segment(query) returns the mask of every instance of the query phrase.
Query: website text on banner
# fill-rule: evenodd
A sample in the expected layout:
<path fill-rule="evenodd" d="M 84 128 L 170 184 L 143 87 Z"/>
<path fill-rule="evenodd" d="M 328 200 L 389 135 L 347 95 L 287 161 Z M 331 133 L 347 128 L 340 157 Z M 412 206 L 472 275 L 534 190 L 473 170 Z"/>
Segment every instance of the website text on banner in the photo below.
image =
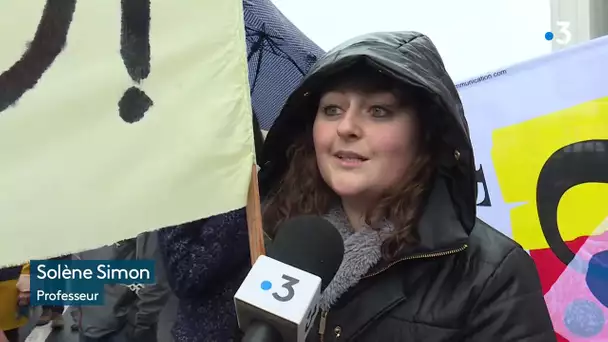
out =
<path fill-rule="evenodd" d="M 245 206 L 254 156 L 242 4 L 241 0 L 176 2 L 168 0 L 108 2 L 33 0 L 28 2 L 10 1 L 0 3 L 0 34 L 3 44 L 0 54 L 0 197 L 0 222 L 5 238 L 0 240 L 0 266 L 90 249 L 137 235 L 141 232 L 190 221 Z"/>
<path fill-rule="evenodd" d="M 555 329 L 562 341 L 608 341 L 608 200 L 608 68 L 608 38 L 603 38 L 501 71 L 499 77 L 490 77 L 477 82 L 463 82 L 459 86 L 470 127 L 478 165 L 479 196 L 478 201 L 478 216 L 520 243 L 536 261 L 547 303 Z"/>

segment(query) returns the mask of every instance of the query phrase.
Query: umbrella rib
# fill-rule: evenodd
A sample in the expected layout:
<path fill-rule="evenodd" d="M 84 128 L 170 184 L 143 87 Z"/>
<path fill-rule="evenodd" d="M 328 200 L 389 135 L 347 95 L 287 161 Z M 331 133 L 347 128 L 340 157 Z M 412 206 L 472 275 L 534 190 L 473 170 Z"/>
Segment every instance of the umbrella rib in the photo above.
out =
<path fill-rule="evenodd" d="M 261 35 L 274 39 L 280 40 L 284 40 L 282 37 L 268 33 L 269 32 L 264 31 L 265 27 L 265 23 L 263 24 L 262 25 L 262 29 L 258 29 L 250 27 L 245 27 L 246 30 L 251 31 L 251 33 L 248 33 L 246 32 L 246 35 Z"/>
<path fill-rule="evenodd" d="M 264 41 L 262 38 L 258 50 L 258 56 L 254 78 L 254 79 L 251 86 L 251 92 L 252 94 L 254 90 L 257 83 L 261 68 L 261 65 L 263 57 L 263 53 L 264 49 L 263 50 Z"/>
<path fill-rule="evenodd" d="M 260 53 L 263 46 L 264 40 L 264 38 L 260 36 L 258 40 L 252 43 L 251 48 L 248 55 L 247 60 L 249 61 L 255 53 Z"/>
<path fill-rule="evenodd" d="M 305 75 L 304 71 L 291 56 L 281 49 L 280 44 L 275 39 L 279 41 L 284 41 L 283 38 L 270 35 L 265 30 L 266 26 L 264 22 L 261 26 L 261 30 L 254 29 L 246 26 L 246 38 L 256 38 L 251 44 L 251 48 L 247 57 L 248 62 L 257 52 L 258 58 L 256 62 L 255 74 L 251 86 L 251 94 L 253 92 L 257 83 L 261 68 L 265 49 L 268 49 L 268 51 L 278 57 L 286 60 L 294 66 L 299 71 L 301 75 Z"/>
<path fill-rule="evenodd" d="M 275 55 L 283 58 L 290 62 L 302 75 L 306 75 L 303 69 L 301 69 L 297 63 L 291 56 L 281 49 L 277 43 L 273 41 L 268 39 L 267 41 L 269 46 L 273 51 Z M 274 49 L 278 50 L 281 54 L 277 53 Z"/>

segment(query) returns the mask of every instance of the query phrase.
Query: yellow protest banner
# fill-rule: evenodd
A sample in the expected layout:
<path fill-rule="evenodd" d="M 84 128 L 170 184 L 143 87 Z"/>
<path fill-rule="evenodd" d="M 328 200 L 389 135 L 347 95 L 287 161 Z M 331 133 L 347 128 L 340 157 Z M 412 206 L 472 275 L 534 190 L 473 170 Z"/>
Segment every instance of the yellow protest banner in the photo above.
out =
<path fill-rule="evenodd" d="M 130 0 L 126 1 L 27 0 L 0 2 L 0 182 L 0 266 L 94 248 L 136 235 L 141 232 L 186 222 L 245 206 L 254 156 L 242 4 L 239 0 L 211 1 Z"/>
<path fill-rule="evenodd" d="M 575 342 L 592 341 L 608 341 L 608 295 L 606 283 L 608 248 L 608 91 L 605 77 L 608 73 L 608 36 L 498 71 L 458 84 L 471 131 L 478 171 L 478 216 L 526 248 L 536 264 L 542 289 L 558 340 Z"/>
<path fill-rule="evenodd" d="M 503 196 L 508 203 L 523 203 L 511 210 L 513 238 L 525 248 L 532 250 L 550 247 L 541 227 L 541 219 L 538 214 L 538 181 L 548 160 L 559 150 L 563 149 L 563 154 L 579 154 L 591 151 L 592 156 L 602 154 L 604 146 L 599 139 L 608 139 L 608 97 L 604 97 L 510 126 L 495 130 L 493 136 L 496 144 L 492 152 L 494 162 Z M 608 216 L 608 206 L 606 201 L 589 199 L 602 199 L 608 195 L 608 184 L 596 181 L 591 176 L 591 180 L 568 189 L 553 212 L 555 223 L 559 222 L 559 232 L 564 241 L 571 241 L 581 236 L 591 235 Z M 563 164 L 560 176 L 564 178 L 568 171 Z M 582 178 L 585 173 L 577 169 L 576 174 Z M 560 154 L 552 159 L 563 158 Z M 572 145 L 569 149 L 562 148 Z"/>

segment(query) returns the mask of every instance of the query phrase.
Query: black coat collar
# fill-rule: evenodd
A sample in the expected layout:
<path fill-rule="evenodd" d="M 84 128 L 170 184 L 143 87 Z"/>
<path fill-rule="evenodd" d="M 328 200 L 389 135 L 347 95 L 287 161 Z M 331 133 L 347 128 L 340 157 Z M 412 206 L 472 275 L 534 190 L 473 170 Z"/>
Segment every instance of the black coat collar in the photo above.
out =
<path fill-rule="evenodd" d="M 368 275 L 376 273 L 388 267 L 393 263 L 401 259 L 408 259 L 420 257 L 424 257 L 428 255 L 445 253 L 462 248 L 466 245 L 470 232 L 463 225 L 455 210 L 454 205 L 444 178 L 437 177 L 430 192 L 425 203 L 423 212 L 420 218 L 416 229 L 419 237 L 419 242 L 407 249 L 398 257 L 394 260 L 382 260 L 368 272 Z"/>

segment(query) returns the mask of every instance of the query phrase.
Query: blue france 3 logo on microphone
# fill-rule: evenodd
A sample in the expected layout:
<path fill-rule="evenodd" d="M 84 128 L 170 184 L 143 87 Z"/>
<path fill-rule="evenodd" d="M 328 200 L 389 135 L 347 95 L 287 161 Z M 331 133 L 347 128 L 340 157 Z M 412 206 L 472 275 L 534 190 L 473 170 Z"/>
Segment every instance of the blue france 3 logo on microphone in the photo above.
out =
<path fill-rule="evenodd" d="M 240 328 L 245 331 L 252 320 L 264 317 L 274 321 L 280 320 L 281 334 L 290 341 L 303 341 L 310 330 L 316 317 L 320 297 L 321 279 L 317 276 L 265 256 L 260 256 L 245 279 L 235 296 L 235 302 Z"/>
<path fill-rule="evenodd" d="M 281 278 L 285 281 L 282 286 L 284 290 L 285 294 L 280 294 L 277 292 L 273 292 L 272 295 L 276 300 L 283 302 L 287 302 L 291 300 L 295 295 L 295 291 L 294 286 L 300 282 L 298 279 L 289 276 L 284 274 Z M 263 280 L 261 284 L 261 289 L 268 292 L 272 287 L 272 282 L 267 280 Z"/>
<path fill-rule="evenodd" d="M 272 287 L 272 283 L 270 281 L 266 280 L 264 280 L 261 285 L 262 290 L 266 291 L 271 289 Z"/>

